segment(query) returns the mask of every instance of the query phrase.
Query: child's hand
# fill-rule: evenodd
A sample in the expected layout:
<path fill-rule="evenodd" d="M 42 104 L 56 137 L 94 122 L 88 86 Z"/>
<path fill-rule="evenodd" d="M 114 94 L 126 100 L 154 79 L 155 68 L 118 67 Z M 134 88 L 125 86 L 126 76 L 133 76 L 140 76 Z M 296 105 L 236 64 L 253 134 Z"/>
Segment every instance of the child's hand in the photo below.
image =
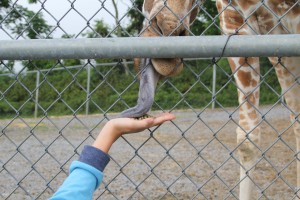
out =
<path fill-rule="evenodd" d="M 114 119 L 108 122 L 109 123 L 111 123 L 111 125 L 115 130 L 117 134 L 118 132 L 120 137 L 122 134 L 133 133 L 139 132 L 152 127 L 155 126 L 159 125 L 165 122 L 170 120 L 175 119 L 175 115 L 174 115 L 170 113 L 163 113 L 163 114 L 157 117 L 152 118 L 148 118 L 140 120 L 138 120 L 130 118 L 122 118 Z"/>
<path fill-rule="evenodd" d="M 134 133 L 139 132 L 152 127 L 155 126 L 159 125 L 165 122 L 170 120 L 175 119 L 175 115 L 174 115 L 170 113 L 166 113 L 154 118 L 149 118 L 141 120 L 137 120 L 129 118 L 119 118 L 110 120 L 103 128 L 94 143 L 93 146 L 100 149 L 105 152 L 108 153 L 109 150 L 112 144 L 123 134 Z"/>

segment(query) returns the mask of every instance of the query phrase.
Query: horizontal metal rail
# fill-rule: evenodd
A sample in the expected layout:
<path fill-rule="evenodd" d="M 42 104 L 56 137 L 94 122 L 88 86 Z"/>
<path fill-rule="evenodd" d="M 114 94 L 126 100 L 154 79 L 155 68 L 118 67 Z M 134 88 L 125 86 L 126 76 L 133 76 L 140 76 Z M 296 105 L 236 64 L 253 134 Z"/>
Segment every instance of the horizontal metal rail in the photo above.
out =
<path fill-rule="evenodd" d="M 274 56 L 278 57 L 285 56 L 300 56 L 300 35 L 290 35 L 254 35 L 240 36 L 236 35 L 228 36 L 196 36 L 174 37 L 156 37 L 146 38 L 140 37 L 106 38 L 67 39 L 47 39 L 25 40 L 0 40 L 0 60 L 17 60 L 56 59 L 83 59 L 106 58 L 135 58 L 139 57 L 160 58 L 173 58 L 177 57 L 188 58 L 219 57 L 237 57 L 241 56 L 246 57 L 257 56 Z"/>

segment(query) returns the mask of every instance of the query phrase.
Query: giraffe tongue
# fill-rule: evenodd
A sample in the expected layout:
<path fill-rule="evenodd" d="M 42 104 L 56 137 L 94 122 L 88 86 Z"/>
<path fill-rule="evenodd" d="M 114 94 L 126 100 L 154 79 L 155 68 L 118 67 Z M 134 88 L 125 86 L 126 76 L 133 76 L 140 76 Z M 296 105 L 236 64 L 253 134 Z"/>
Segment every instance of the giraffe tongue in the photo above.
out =
<path fill-rule="evenodd" d="M 183 64 L 182 59 L 178 58 L 153 58 L 152 61 L 152 63 L 157 72 L 162 75 L 166 77 L 170 76 L 174 76 L 178 74 L 182 71 L 183 67 Z"/>

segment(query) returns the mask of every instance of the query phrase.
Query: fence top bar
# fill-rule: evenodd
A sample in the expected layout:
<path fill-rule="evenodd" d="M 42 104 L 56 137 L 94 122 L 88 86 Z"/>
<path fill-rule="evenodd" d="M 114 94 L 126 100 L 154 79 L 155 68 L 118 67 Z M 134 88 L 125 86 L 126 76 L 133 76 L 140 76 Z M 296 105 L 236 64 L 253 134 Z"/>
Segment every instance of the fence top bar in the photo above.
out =
<path fill-rule="evenodd" d="M 171 37 L 153 37 L 149 38 L 137 37 L 107 38 L 62 39 L 8 40 L 0 40 L 0 60 L 18 60 L 55 59 L 84 59 L 107 58 L 136 58 L 140 57 L 157 58 L 176 58 L 174 57 L 189 58 L 218 57 L 229 57 L 274 56 L 278 57 L 285 56 L 300 56 L 300 34 L 290 34 L 288 35 L 252 35 L 240 36 L 234 35 L 229 38 L 229 36 L 193 36 Z"/>

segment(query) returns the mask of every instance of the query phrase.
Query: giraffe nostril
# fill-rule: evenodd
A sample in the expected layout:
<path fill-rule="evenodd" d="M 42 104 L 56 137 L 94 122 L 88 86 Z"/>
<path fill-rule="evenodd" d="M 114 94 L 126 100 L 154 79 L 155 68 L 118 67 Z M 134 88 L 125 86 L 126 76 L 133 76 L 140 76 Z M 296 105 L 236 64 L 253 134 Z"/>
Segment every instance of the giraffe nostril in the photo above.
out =
<path fill-rule="evenodd" d="M 186 30 L 182 30 L 179 34 L 179 36 L 187 36 L 187 31 Z"/>

